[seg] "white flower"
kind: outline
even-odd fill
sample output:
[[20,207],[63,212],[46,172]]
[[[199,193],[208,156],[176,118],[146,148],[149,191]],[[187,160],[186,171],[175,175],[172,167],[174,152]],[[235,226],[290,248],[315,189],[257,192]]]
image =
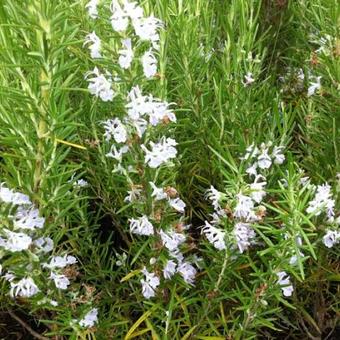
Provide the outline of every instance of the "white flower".
[[129,19],[128,15],[125,10],[124,11],[117,0],[113,0],[110,7],[112,13],[111,20],[111,24],[114,31],[120,32],[124,32],[127,28],[129,23]]
[[172,230],[165,232],[162,230],[161,229],[160,234],[163,245],[171,252],[172,252],[176,251],[181,244],[184,243],[186,238],[184,234],[180,233],[178,233]]
[[333,230],[327,230],[327,232],[324,236],[323,238],[323,242],[326,247],[331,248],[336,244],[340,242],[340,232]]
[[168,260],[165,266],[164,267],[163,271],[163,275],[165,279],[170,279],[176,272],[176,263],[172,260]]
[[130,2],[126,0],[123,1],[124,10],[131,19],[131,20],[135,20],[140,18],[143,17],[143,9],[135,2]]
[[103,122],[105,132],[104,134],[106,141],[110,141],[112,137],[117,143],[125,143],[127,140],[127,131],[125,127],[119,118],[115,118],[113,119],[109,119]]
[[39,217],[39,211],[40,210],[31,208],[29,210],[21,208],[23,209],[18,209],[15,216],[14,224],[14,228],[17,229],[25,229],[34,230],[35,228],[39,228],[39,229],[43,228],[45,220],[45,218],[41,217]]
[[156,75],[157,71],[157,60],[151,50],[150,50],[146,52],[145,52],[142,58],[142,62],[144,74],[147,79],[151,78]]
[[245,80],[242,82],[244,86],[245,87],[251,85],[254,81],[255,83],[255,78],[254,80],[253,76],[251,72],[248,72],[244,77]]
[[3,230],[7,238],[7,240],[0,237],[0,246],[4,247],[7,250],[14,252],[25,250],[27,250],[32,243],[32,238],[24,233],[18,232],[13,232],[7,229]]
[[246,169],[246,173],[248,173],[250,175],[257,176],[257,167],[258,165],[256,161],[255,163],[254,163],[249,167]]
[[269,155],[268,154],[268,148],[263,148],[261,151],[260,155],[258,157],[258,161],[257,163],[259,168],[263,169],[267,169],[271,167],[272,161]]
[[206,192],[206,197],[211,201],[213,206],[216,213],[219,213],[222,208],[221,209],[220,203],[219,203],[221,199],[223,199],[225,195],[224,194],[220,192],[211,185],[209,189]]
[[88,4],[85,6],[88,10],[89,16],[94,19],[96,19],[98,17],[98,13],[97,6],[99,2],[99,0],[90,0]]
[[32,203],[27,195],[21,193],[15,192],[11,189],[6,188],[2,182],[0,185],[0,200],[6,203],[11,203],[15,205],[31,205]]
[[150,186],[152,187],[153,191],[151,195],[151,196],[155,198],[156,201],[162,200],[167,198],[167,194],[164,192],[163,188],[158,188],[153,182],[149,182]]
[[186,283],[192,285],[194,284],[195,276],[197,272],[195,268],[188,262],[183,262],[179,263],[177,268],[177,272],[180,273]]
[[86,328],[93,327],[98,321],[98,309],[96,308],[92,308],[84,317],[84,318],[79,321],[79,325],[82,327],[88,327]]
[[254,203],[252,199],[251,198],[240,193],[236,195],[237,200],[237,204],[234,210],[234,217],[241,219],[243,218],[247,221],[253,221],[258,219],[254,212]]
[[143,216],[137,219],[129,219],[130,225],[130,232],[138,235],[152,235],[154,234],[154,230],[153,226],[148,219],[146,215],[143,215]]
[[153,273],[148,272],[144,266],[142,272],[145,276],[145,280],[143,279],[141,279],[142,289],[142,293],[145,298],[148,299],[155,296],[155,289],[159,286],[160,282],[159,278]]
[[54,243],[52,239],[48,237],[42,237],[35,240],[34,240],[33,244],[37,247],[39,251],[41,251],[45,253],[47,253],[53,250],[54,246]]
[[70,255],[66,255],[62,256],[52,256],[51,260],[49,264],[43,264],[43,266],[50,269],[59,268],[63,268],[69,265],[77,263],[77,261],[75,257]]
[[[263,190],[267,183],[262,175],[257,175],[259,176],[256,176],[254,181],[250,186],[251,192],[250,196],[256,203],[260,203],[262,201],[266,194],[267,193]],[[259,179],[264,179],[264,181],[262,182],[258,182]]]
[[128,69],[131,65],[133,59],[134,53],[133,54],[131,39],[129,38],[122,40],[123,46],[124,47],[122,50],[118,51],[119,55],[120,55],[118,61],[119,65],[124,69]]
[[125,145],[118,150],[117,149],[115,145],[112,145],[109,153],[106,154],[107,157],[116,159],[119,162],[121,162],[123,154],[127,153],[129,149],[129,147]]
[[272,153],[272,155],[271,155],[274,159],[274,164],[275,164],[279,165],[283,163],[285,159],[285,157],[282,152],[284,148],[282,147],[284,146],[278,146],[280,147],[274,146]]
[[324,211],[326,211],[328,218],[330,218],[335,215],[334,214],[334,210],[335,202],[332,198],[331,188],[328,184],[318,185],[315,196],[313,200],[309,202],[309,206],[306,210],[306,212],[310,214],[315,214],[313,215],[318,216]]
[[143,96],[139,86],[134,86],[128,94],[126,107],[128,114],[129,118],[133,120],[136,120],[150,111],[149,99],[147,96]]
[[134,120],[131,122],[133,127],[136,129],[137,133],[137,134],[141,139],[146,129],[148,124],[146,120],[142,118],[137,118],[139,119]]
[[56,273],[51,272],[50,278],[54,280],[55,286],[60,289],[64,289],[63,290],[67,289],[67,288],[70,283],[69,279],[64,275],[54,274]]
[[321,76],[315,77],[316,76],[310,78],[315,80],[314,81],[310,81],[310,86],[309,84],[307,96],[309,97],[315,94],[317,90],[319,90],[321,87],[321,82],[320,82],[322,77]]
[[202,230],[203,232],[206,236],[208,240],[215,248],[219,250],[223,250],[226,249],[226,245],[224,240],[225,236],[225,232],[213,226],[206,221],[205,222],[205,226]]
[[156,47],[159,40],[159,35],[157,32],[158,28],[160,28],[163,26],[161,21],[153,16],[149,16],[151,17],[141,18],[133,20],[133,24],[135,31],[136,35],[138,35],[142,41],[143,40],[151,41],[155,46]]
[[128,195],[125,197],[124,202],[133,202],[138,201],[141,195],[142,191],[143,190],[136,187],[133,187],[132,190],[128,191]]
[[171,207],[175,209],[177,211],[181,213],[184,213],[186,205],[184,201],[179,198],[174,198],[176,199],[169,199],[169,203]]
[[58,306],[58,302],[54,300],[50,300],[49,302],[52,306],[57,307]]
[[[106,73],[108,77],[107,78],[102,74],[100,72],[96,66],[93,71],[87,72],[85,75],[85,79],[87,79],[89,83],[88,88],[91,94],[101,98],[104,102],[108,101],[112,101],[114,96],[114,92],[111,88],[112,81],[110,73]],[[92,74],[93,78],[89,78]]]
[[245,155],[242,158],[241,156],[241,160],[249,160],[249,159],[257,157],[259,153],[259,149],[252,143],[251,145],[247,147]]
[[73,186],[76,188],[84,188],[88,186],[89,185],[87,181],[83,179],[80,179],[76,181],[73,184]]
[[249,246],[253,243],[256,236],[255,232],[254,231],[251,227],[249,223],[237,223],[234,228],[233,233],[237,243],[240,253],[242,253],[249,248]]
[[284,271],[282,271],[277,273],[278,279],[278,284],[280,285],[284,296],[288,297],[291,296],[294,290],[293,286],[291,284],[289,275]]
[[153,98],[149,95],[150,107],[150,111],[148,112],[149,116],[149,121],[152,126],[155,126],[160,123],[167,119],[173,122],[176,122],[176,117],[174,113],[170,110],[169,111],[169,106],[170,104],[165,101],[163,102],[157,99],[155,99],[152,103]]
[[177,144],[175,140],[171,138],[162,137],[162,139],[157,143],[150,142],[152,149],[150,152],[143,144],[141,147],[144,151],[146,153],[145,158],[145,163],[149,165],[149,167],[153,168],[157,168],[163,163],[165,163],[171,159],[176,157],[177,151],[175,147]]
[[89,33],[85,38],[85,40],[83,46],[90,44],[89,47],[91,58],[95,59],[100,58],[102,57],[100,52],[101,48],[101,41],[99,37],[97,36],[95,32],[91,32],[93,33]]
[[11,287],[10,292],[10,296],[13,297],[18,296],[22,297],[26,297],[28,298],[33,296],[39,292],[39,288],[37,286],[34,282],[32,278],[28,277],[29,278],[24,278],[17,282],[18,283],[10,282]]

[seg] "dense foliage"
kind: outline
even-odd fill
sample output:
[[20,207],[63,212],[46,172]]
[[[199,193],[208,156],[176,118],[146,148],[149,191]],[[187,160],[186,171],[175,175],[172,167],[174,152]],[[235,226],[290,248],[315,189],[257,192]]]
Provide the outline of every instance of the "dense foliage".
[[336,0],[204,0],[93,0],[23,1],[3,0],[0,7],[0,338],[12,339],[18,331],[40,339],[240,339],[265,338],[336,339],[339,335],[340,153],[340,37],[340,7]]

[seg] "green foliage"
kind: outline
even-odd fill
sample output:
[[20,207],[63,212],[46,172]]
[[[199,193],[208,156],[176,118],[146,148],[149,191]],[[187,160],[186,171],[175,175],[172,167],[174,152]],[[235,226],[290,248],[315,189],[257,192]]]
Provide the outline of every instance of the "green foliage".
[[[85,7],[87,1],[3,0],[0,4],[0,175],[7,187],[28,195],[46,221],[42,236],[50,236],[55,243],[54,255],[68,253],[78,258],[72,289],[65,294],[51,286],[48,293],[59,298],[57,307],[40,305],[37,299],[12,299],[8,293],[9,282],[0,277],[0,310],[27,316],[27,322],[40,327],[44,336],[69,339],[206,339],[301,338],[321,339],[339,331],[339,246],[325,248],[322,238],[329,227],[323,214],[318,216],[305,212],[314,196],[314,190],[310,183],[321,184],[326,182],[332,186],[336,218],[339,214],[340,180],[340,117],[339,113],[340,65],[340,8],[336,0],[271,1],[267,0],[204,0],[145,0],[140,2],[148,15],[153,14],[164,22],[158,56],[159,68],[157,76],[149,81],[144,78],[141,66],[137,63],[124,73],[116,61],[121,47],[120,36],[110,26],[110,1],[101,0],[98,19],[90,19]],[[242,158],[250,144],[259,145],[270,142],[284,148],[285,163],[264,171],[267,183],[261,219],[252,225],[259,243],[240,253],[235,245],[219,252],[203,235],[202,227],[213,211],[205,192],[212,185],[225,195],[221,201],[228,215],[220,224],[231,243],[235,221],[232,212],[237,203],[236,196],[239,192],[251,193],[250,180],[246,170],[251,164]],[[177,119],[176,124],[163,124],[147,131],[143,138],[130,141],[131,151],[123,162],[135,168],[129,175],[116,171],[115,162],[106,156],[111,147],[104,139],[103,121],[115,117],[123,119],[125,115],[125,95],[136,83],[147,93],[172,103]],[[154,298],[146,300],[141,293],[142,270],[154,256],[158,261],[153,270],[160,276],[168,255],[155,237],[145,238],[129,233],[129,219],[145,215],[153,217],[159,231],[168,226],[191,225],[183,252],[199,268],[194,286],[185,283],[179,275],[161,284]],[[140,146],[160,138],[165,132],[178,142],[178,157],[174,162],[156,171],[145,166]],[[84,74],[96,66],[119,77],[113,102],[107,103],[89,95]],[[159,182],[159,187],[174,187],[186,204],[186,216],[179,218],[166,204],[152,202],[149,181]],[[84,37],[93,30],[101,37],[105,58],[93,60],[83,45]],[[287,271],[295,292],[288,298],[282,295],[277,276],[278,271]],[[76,324],[92,306],[98,308],[98,325],[87,329]],[[128,191],[137,186],[145,191],[145,201],[134,204],[125,200]],[[0,263],[4,269],[21,261],[25,254],[9,256],[0,251]],[[313,76],[321,76],[321,88],[312,97],[307,94]],[[0,231],[8,225],[9,208],[0,207]],[[74,184],[83,177],[89,185],[83,188]],[[245,85],[246,73],[251,73],[255,81]],[[148,47],[142,42],[136,48],[141,55]],[[14,336],[0,324],[0,335]],[[320,53],[320,38],[330,37]],[[49,282],[41,270],[37,275],[42,282]],[[297,257],[295,267],[288,262],[294,253]],[[303,69],[304,79],[299,78],[299,69]]]

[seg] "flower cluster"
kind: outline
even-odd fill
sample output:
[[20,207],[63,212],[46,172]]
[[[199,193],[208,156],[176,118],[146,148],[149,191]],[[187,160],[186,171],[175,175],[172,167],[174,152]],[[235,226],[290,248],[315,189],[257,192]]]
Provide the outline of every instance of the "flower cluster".
[[[222,250],[227,248],[226,242],[231,243],[235,243],[240,253],[242,253],[255,243],[256,234],[251,225],[253,223],[261,220],[261,216],[265,213],[265,208],[261,203],[266,194],[265,187],[267,183],[264,171],[269,169],[274,164],[283,164],[285,157],[282,152],[284,147],[278,146],[272,147],[272,142],[267,143],[262,143],[259,149],[253,144],[246,149],[246,153],[241,159],[247,162],[251,161],[252,165],[245,171],[251,176],[255,177],[252,183],[247,184],[240,192],[236,193],[232,202],[229,202],[228,209],[222,209],[221,204],[226,204],[227,195],[218,191],[212,186],[208,191],[206,196],[211,201],[214,208],[213,220],[210,223],[205,221],[205,226],[202,230],[211,244],[218,250]],[[234,227],[231,235],[233,235],[233,242],[230,238],[230,234],[221,229],[217,228],[218,223],[224,225],[225,221],[229,219],[227,215],[227,211],[231,205],[235,207],[230,212]],[[225,240],[227,236],[230,240]],[[262,170],[263,174],[258,173]]]
[[252,161],[252,165],[247,168],[246,172],[250,175],[257,176],[258,171],[266,170],[270,168],[273,163],[279,165],[283,163],[286,157],[282,154],[283,148],[282,146],[273,146],[272,142],[267,143],[262,143],[259,148],[253,144],[248,147],[245,154],[241,159],[245,161]]
[[[179,197],[176,189],[172,187],[160,188],[154,183],[154,178],[159,178],[162,168],[166,169],[170,162],[177,157],[177,143],[173,138],[162,135],[157,141],[147,139],[155,126],[166,126],[170,123],[176,123],[176,116],[170,108],[170,103],[143,92],[139,85],[134,85],[126,95],[112,90],[112,76],[105,70],[106,77],[95,68],[93,72],[86,73],[86,79],[90,81],[89,88],[90,92],[104,101],[111,101],[115,95],[121,95],[125,102],[124,107],[127,114],[123,117],[114,117],[103,122],[105,141],[112,144],[106,156],[115,160],[115,171],[123,174],[131,188],[127,193],[124,201],[128,203],[132,211],[129,220],[130,233],[142,237],[151,237],[155,245],[151,251],[158,253],[148,262],[159,271],[159,266],[163,264],[163,276],[165,280],[170,279],[177,272],[187,284],[193,284],[197,269],[183,256],[182,248],[186,242],[185,227],[183,221],[183,215],[185,211],[185,204]],[[151,79],[157,74],[157,52],[160,47],[159,29],[163,27],[162,22],[153,16],[145,16],[142,8],[135,2],[113,0],[110,7],[111,11],[111,26],[118,36],[122,36],[121,44],[122,48],[118,52],[118,64],[123,72],[131,68],[136,55],[136,49],[149,43],[148,49],[144,50],[140,58],[145,79]],[[144,277],[141,281],[143,297],[148,298],[155,296],[157,287],[161,284],[161,279],[156,272],[149,271],[144,264],[142,271]],[[100,40],[94,32],[85,37],[85,44],[89,44],[91,57],[95,59],[101,57]],[[134,178],[135,173],[144,173],[147,167],[148,177],[141,181],[140,176]],[[152,214],[146,204],[152,200]],[[138,171],[132,164],[138,164]],[[169,222],[175,216],[176,222]],[[141,163],[140,156],[144,158]],[[129,157],[129,161],[123,161]],[[178,213],[180,217],[178,222]]]
[[[40,216],[39,209],[36,208],[27,195],[15,191],[2,184],[0,186],[0,198],[1,218],[5,227],[0,230],[0,259],[6,259],[0,267],[0,274],[4,280],[8,282],[9,286],[9,295],[14,299],[19,298],[34,299],[37,305],[58,306],[60,301],[65,301],[66,295],[61,293],[61,291],[67,291],[76,270],[77,259],[71,255],[50,255],[51,252],[55,252],[56,248],[52,239],[45,235],[45,218]],[[80,323],[80,326],[86,327],[86,323]],[[11,257],[14,260],[8,261]]]

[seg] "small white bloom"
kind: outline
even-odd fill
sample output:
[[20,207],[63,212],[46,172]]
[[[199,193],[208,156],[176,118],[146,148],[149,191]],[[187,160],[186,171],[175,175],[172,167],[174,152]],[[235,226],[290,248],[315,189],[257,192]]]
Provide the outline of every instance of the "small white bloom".
[[119,32],[124,32],[127,28],[129,23],[129,19],[128,14],[121,6],[117,0],[112,0],[112,2],[110,8],[112,13],[111,20],[111,24],[114,31]]
[[52,239],[48,237],[42,237],[35,240],[34,240],[33,244],[41,251],[45,253],[47,253],[53,250],[54,246],[54,243]]
[[112,138],[118,143],[125,143],[127,140],[127,131],[125,127],[119,118],[115,118],[113,119],[109,119],[103,122],[105,132],[104,134],[106,141],[110,141]]
[[85,40],[83,46],[90,44],[89,47],[91,58],[95,59],[100,58],[102,57],[100,52],[101,48],[101,41],[99,37],[97,36],[95,32],[91,32],[93,33],[89,33],[85,38]]
[[157,60],[151,50],[150,50],[146,52],[145,52],[142,58],[142,62],[144,74],[147,79],[151,78],[155,76],[157,72]]
[[153,168],[157,168],[163,163],[165,163],[171,159],[176,157],[177,151],[175,147],[177,144],[175,140],[171,138],[162,137],[162,139],[157,143],[150,142],[152,150],[150,152],[143,144],[141,147],[146,154],[145,157],[145,163],[149,165],[149,167]]
[[132,190],[128,191],[128,195],[125,197],[124,202],[134,202],[139,200],[141,196],[142,191],[143,190],[136,187],[133,187]]
[[58,302],[54,300],[50,300],[49,302],[52,306],[57,307],[58,306]]
[[135,20],[143,17],[143,9],[135,2],[130,2],[126,0],[123,1],[124,10],[131,19],[131,20]]
[[23,208],[17,210],[15,217],[14,224],[14,228],[17,229],[23,229],[34,230],[35,228],[39,228],[39,229],[43,228],[45,220],[45,218],[41,217],[39,217],[39,211],[38,209],[34,209],[32,208],[28,210]]
[[70,283],[69,279],[64,275],[54,274],[56,273],[51,272],[50,278],[54,280],[55,286],[60,289],[66,290],[67,288]]
[[280,285],[284,296],[288,297],[291,296],[294,290],[293,286],[291,284],[289,275],[284,271],[282,271],[277,273],[278,279],[278,284]]
[[319,77],[311,77],[311,79],[314,79],[314,83],[313,81],[310,81],[310,86],[309,84],[307,96],[309,97],[315,94],[317,90],[319,90],[321,87],[321,76],[317,76]]
[[125,145],[118,150],[115,145],[112,145],[111,148],[110,152],[106,154],[107,157],[116,159],[119,163],[120,161],[121,163],[123,154],[127,153],[129,149],[129,147]]
[[3,276],[6,281],[11,282],[15,279],[15,275],[11,272],[10,271],[5,274]]
[[256,235],[255,231],[252,229],[249,223],[237,223],[234,228],[233,233],[237,243],[237,245],[241,254],[250,247],[250,245],[254,243],[254,238],[255,240]]
[[176,263],[172,260],[168,260],[165,266],[164,267],[163,271],[163,275],[165,279],[170,279],[176,272]]
[[237,204],[235,208],[233,213],[234,217],[241,219],[245,219],[247,221],[254,221],[258,219],[255,213],[254,212],[254,202],[251,198],[240,193],[236,195],[237,200]]
[[317,186],[317,188],[315,196],[313,200],[309,202],[309,206],[306,210],[306,212],[310,214],[314,214],[315,216],[319,216],[322,212],[326,211],[328,219],[334,216],[334,211],[335,201],[332,197],[331,188],[327,183],[322,185]]
[[225,232],[213,226],[206,221],[205,222],[205,226],[202,230],[203,232],[206,236],[208,240],[215,248],[219,250],[223,250],[226,249],[226,245],[224,240],[225,238]]
[[326,247],[331,248],[336,244],[340,242],[340,232],[333,230],[327,230],[327,232],[324,236],[323,238],[323,242]]
[[149,182],[150,186],[152,187],[153,191],[151,195],[151,196],[155,198],[156,201],[162,200],[167,198],[167,194],[165,193],[163,188],[158,188],[153,182]]
[[73,184],[73,186],[76,188],[84,188],[88,186],[89,185],[87,181],[83,179],[80,179],[76,181]]
[[244,77],[244,81],[242,82],[244,86],[245,87],[250,85],[255,82],[255,78],[254,80],[253,75],[251,72],[248,72]]
[[73,256],[69,255],[66,255],[62,256],[52,256],[51,260],[49,264],[43,264],[43,266],[50,269],[59,268],[63,268],[67,266],[67,265],[71,265],[77,263],[77,259]]
[[0,186],[0,200],[6,203],[11,203],[15,205],[32,205],[32,203],[27,195],[18,192],[14,192],[12,189],[8,189],[4,184],[5,183],[1,183]]
[[133,24],[135,31],[136,35],[142,40],[150,41],[151,42],[156,45],[158,45],[157,44],[159,40],[159,35],[156,31],[163,26],[161,21],[158,19],[152,16],[149,17],[139,18],[135,20],[133,20]]
[[258,157],[258,161],[257,163],[259,168],[264,169],[269,169],[272,163],[271,157],[268,154],[268,148],[263,148],[261,151],[260,155]]
[[278,146],[280,147],[274,146],[272,153],[272,155],[271,155],[274,159],[274,164],[275,164],[279,165],[283,163],[285,159],[285,157],[282,152],[283,150],[283,146]]
[[155,296],[155,291],[158,286],[159,286],[160,282],[159,278],[153,273],[152,272],[148,272],[144,266],[142,272],[145,276],[145,280],[143,279],[141,279],[142,289],[142,293],[145,298],[148,299]]
[[176,231],[172,230],[165,232],[162,230],[161,229],[160,234],[163,245],[171,252],[176,251],[181,244],[184,243],[186,238],[184,234],[175,232]]
[[97,6],[99,2],[99,0],[90,0],[88,4],[85,6],[88,10],[89,16],[94,19],[96,19],[98,17],[98,13]]
[[[88,88],[91,94],[101,98],[104,102],[108,101],[112,101],[114,96],[114,92],[111,88],[112,82],[111,76],[108,72],[107,74],[106,72],[107,78],[102,74],[100,72],[96,66],[93,71],[87,72],[85,75],[85,79],[87,79],[89,83]],[[94,77],[89,78],[92,74],[93,76]]]
[[177,211],[184,214],[186,205],[184,201],[179,198],[174,198],[176,199],[169,199],[169,203],[172,208],[173,208]]
[[134,86],[128,94],[127,97],[127,103],[125,107],[126,107],[128,114],[129,118],[132,120],[136,120],[140,118],[142,116],[150,112],[149,97],[145,96],[143,96],[142,92],[139,86]]
[[149,98],[150,111],[148,112],[149,116],[149,121],[152,126],[155,126],[162,122],[163,122],[167,119],[171,121],[172,122],[176,122],[176,117],[174,113],[168,108],[170,104],[165,101],[163,102],[157,99],[153,99],[150,95]]
[[183,278],[185,282],[191,285],[195,284],[194,283],[195,277],[197,272],[195,268],[188,262],[182,262],[178,264],[177,271]]
[[259,153],[259,151],[258,147],[255,146],[253,142],[251,145],[247,147],[245,155],[242,158],[241,156],[241,160],[248,160],[257,157]]
[[152,259],[151,257],[149,261],[150,265],[154,265],[157,261],[158,260],[154,257],[152,257]]
[[[256,176],[254,181],[250,186],[251,192],[250,196],[255,202],[259,204],[262,201],[266,194],[265,190],[263,190],[267,183],[265,179],[266,178],[261,175],[257,175],[259,176]],[[262,183],[257,181],[261,179],[263,179]]]
[[152,235],[154,234],[154,230],[153,226],[148,219],[146,215],[143,215],[143,216],[137,219],[129,219],[130,225],[130,232],[138,235]]
[[24,278],[17,282],[18,283],[10,282],[11,287],[10,292],[10,296],[13,297],[19,296],[22,297],[26,297],[28,298],[33,296],[39,292],[39,288],[37,286],[34,282],[32,278],[28,277],[29,278]]
[[118,52],[120,56],[119,57],[118,62],[121,68],[122,67],[124,69],[128,69],[131,65],[133,59],[134,53],[133,54],[131,39],[129,38],[127,39],[125,39],[122,41],[123,45],[124,48]]
[[84,317],[84,318],[79,321],[79,325],[82,327],[84,327],[89,328],[94,326],[98,321],[98,309],[96,308],[92,308]]
[[258,166],[257,162],[254,162],[251,166],[246,169],[246,173],[250,175],[257,176],[257,166]]
[[221,209],[220,203],[221,199],[223,199],[225,195],[224,194],[220,192],[211,185],[209,189],[206,192],[206,197],[211,201],[213,206],[216,213],[219,213],[222,208]]
[[32,238],[24,233],[18,232],[13,232],[7,229],[3,229],[4,233],[7,237],[7,239],[2,239],[0,236],[0,246],[4,247],[7,250],[14,252],[25,250],[27,250],[32,243]]

